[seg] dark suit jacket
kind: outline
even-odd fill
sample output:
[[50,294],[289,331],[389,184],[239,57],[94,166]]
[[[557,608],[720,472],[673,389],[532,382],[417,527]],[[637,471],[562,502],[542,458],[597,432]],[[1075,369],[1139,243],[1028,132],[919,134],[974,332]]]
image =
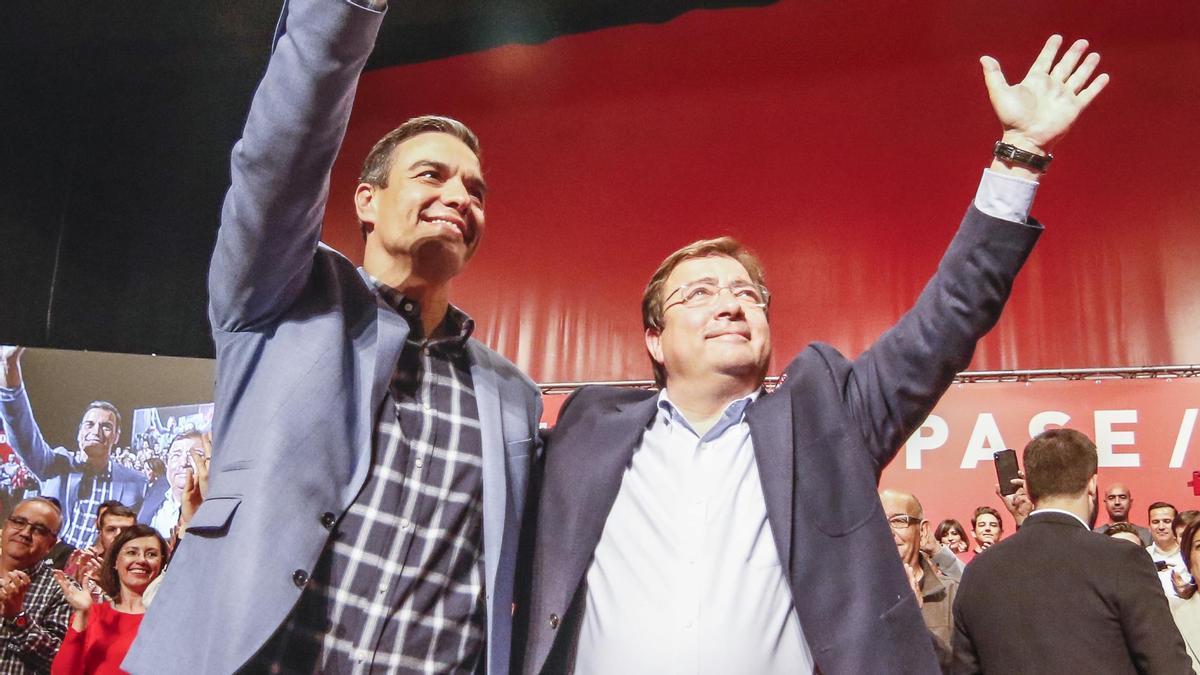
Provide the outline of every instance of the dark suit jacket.
[[1050,512],[1031,515],[1017,533],[975,558],[965,571],[955,603],[955,673],[1134,673],[1181,674],[1193,672],[1180,634],[1175,625],[1149,554],[1138,546],[1089,531],[1080,521],[1066,514]]
[[[814,659],[823,673],[938,672],[938,665],[876,493],[880,471],[935,404],[956,373],[968,366],[976,341],[995,324],[1016,275],[1042,229],[991,218],[971,207],[937,272],[912,309],[866,352],[852,362],[826,344],[810,345],[786,368],[786,380],[772,393],[761,397],[746,410],[773,537]],[[525,672],[559,672],[569,669],[586,591],[584,577],[630,460],[655,410],[655,392],[592,387],[579,390],[565,405],[544,454],[544,476],[528,577],[530,598],[519,606],[519,625],[528,630],[522,667]]]

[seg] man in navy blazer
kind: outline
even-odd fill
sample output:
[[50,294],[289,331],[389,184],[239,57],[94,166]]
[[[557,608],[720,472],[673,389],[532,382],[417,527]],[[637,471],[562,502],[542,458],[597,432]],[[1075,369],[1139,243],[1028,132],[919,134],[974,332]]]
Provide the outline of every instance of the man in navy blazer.
[[478,247],[484,225],[484,189],[477,143],[469,130],[450,118],[417,118],[387,135],[369,155],[353,203],[367,240],[361,269],[318,241],[328,192],[329,173],[344,134],[358,78],[379,30],[383,9],[341,0],[289,0],[280,20],[273,53],[232,156],[232,175],[210,273],[210,315],[217,352],[213,455],[207,497],[194,516],[123,666],[133,673],[332,672],[408,670],[505,673],[508,666],[516,547],[540,411],[538,390],[515,366],[470,337],[472,321],[448,302],[450,282]]
[[697,242],[670,255],[653,276],[642,299],[645,339],[661,392],[586,386],[566,403],[547,443],[529,577],[530,596],[520,611],[527,646],[519,665],[524,672],[708,672],[937,673],[938,664],[876,493],[879,474],[971,357],[976,342],[996,323],[1017,274],[1042,230],[1027,215],[1038,177],[1049,161],[1049,150],[1108,81],[1104,74],[1087,84],[1100,58],[1079,40],[1055,62],[1062,38],[1049,40],[1022,83],[1009,87],[994,59],[983,57],[985,82],[1004,131],[995,159],[944,258],[912,310],[857,359],[848,359],[826,344],[812,344],[793,360],[773,393],[761,389],[771,353],[767,314],[769,296],[758,260],[729,237]]

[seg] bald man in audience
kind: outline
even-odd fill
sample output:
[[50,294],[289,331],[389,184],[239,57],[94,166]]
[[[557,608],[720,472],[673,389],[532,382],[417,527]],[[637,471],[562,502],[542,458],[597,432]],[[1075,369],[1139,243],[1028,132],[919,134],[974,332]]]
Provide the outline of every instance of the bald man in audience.
[[1149,547],[1152,542],[1152,537],[1149,529],[1131,522],[1128,517],[1132,509],[1133,497],[1128,487],[1122,483],[1112,483],[1105,492],[1104,503],[1110,522],[1107,524],[1096,527],[1095,531],[1106,534],[1111,526],[1118,523],[1126,523],[1133,528],[1140,539],[1142,547]]
[[925,624],[929,630],[942,672],[949,673],[952,665],[953,605],[959,582],[937,570],[921,547],[922,540],[928,536],[930,528],[919,500],[910,493],[889,489],[880,491],[880,500],[889,523],[901,559],[907,572]]
[[70,609],[60,588],[54,579],[51,564],[44,558],[57,540],[62,523],[61,511],[45,498],[36,497],[20,502],[4,522],[0,538],[0,661],[0,672],[6,675],[47,673],[66,633]]

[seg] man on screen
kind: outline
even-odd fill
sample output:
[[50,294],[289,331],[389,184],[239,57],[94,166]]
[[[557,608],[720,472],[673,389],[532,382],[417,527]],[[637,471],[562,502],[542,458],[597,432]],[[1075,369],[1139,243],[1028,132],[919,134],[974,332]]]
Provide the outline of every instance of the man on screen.
[[370,53],[382,18],[380,3],[339,0],[288,0],[270,60],[232,159],[232,173],[209,277],[210,313],[217,353],[213,454],[207,498],[195,513],[123,667],[133,673],[159,673],[165,663],[185,663],[189,672],[485,672],[503,675],[508,667],[516,546],[540,412],[538,390],[510,363],[472,338],[473,320],[449,303],[450,283],[475,253],[484,234],[486,189],[476,135],[455,119],[429,116],[409,120],[380,140],[364,161],[353,203],[366,240],[362,269],[318,243],[331,168],[347,123],[358,77]]
[[1021,84],[1008,86],[995,59],[983,58],[986,86],[1004,131],[975,199],[939,267],[911,310],[858,359],[849,360],[828,345],[813,344],[787,366],[782,383],[770,394],[761,389],[771,356],[770,297],[760,261],[729,237],[694,242],[669,255],[652,276],[642,300],[645,341],[661,392],[586,386],[571,397],[547,441],[543,482],[530,567],[531,600],[517,605],[528,631],[523,672],[708,672],[937,673],[939,665],[875,490],[881,472],[971,357],[975,344],[997,321],[1015,277],[1042,230],[1027,214],[1048,152],[1109,80],[1105,74],[1088,83],[1100,58],[1080,39],[1055,63],[1062,39],[1050,38]]
[[56,497],[62,507],[63,525],[61,539],[75,548],[87,548],[96,538],[95,518],[99,507],[105,501],[116,500],[135,510],[141,506],[147,484],[145,476],[114,461],[111,455],[120,435],[121,417],[116,407],[107,401],[94,401],[87,407],[79,424],[77,438],[78,455],[64,447],[51,447],[44,438],[34,416],[24,384],[21,369],[23,347],[0,346],[0,416],[9,437],[9,444],[42,483],[42,495]]

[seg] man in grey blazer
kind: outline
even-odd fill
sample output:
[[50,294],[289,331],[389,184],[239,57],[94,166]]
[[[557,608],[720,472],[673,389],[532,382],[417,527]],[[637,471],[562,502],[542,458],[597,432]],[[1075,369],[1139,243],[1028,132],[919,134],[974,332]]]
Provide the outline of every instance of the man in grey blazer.
[[1017,273],[1042,230],[1027,214],[1038,179],[1049,160],[1049,150],[1108,81],[1104,74],[1088,84],[1099,59],[1081,39],[1055,61],[1062,39],[1056,35],[1049,40],[1022,83],[1009,87],[994,59],[983,58],[986,85],[1004,131],[995,159],[936,273],[910,310],[866,352],[851,361],[826,344],[812,344],[792,361],[772,394],[761,389],[771,353],[767,290],[759,261],[729,237],[697,242],[670,255],[652,277],[643,297],[645,339],[661,392],[593,387],[581,389],[566,403],[547,443],[526,603],[518,603],[527,644],[520,666],[526,673],[723,672],[936,673],[939,667],[875,491],[880,473],[971,357],[976,342],[996,323]]
[[537,389],[516,367],[470,337],[473,322],[448,302],[450,282],[477,249],[483,232],[485,190],[476,138],[463,124],[444,117],[415,118],[384,137],[368,155],[353,201],[367,241],[362,269],[318,242],[332,163],[342,141],[358,78],[380,28],[381,9],[339,0],[288,0],[268,67],[252,103],[243,137],[232,151],[232,179],[210,272],[210,315],[218,354],[213,455],[208,496],[194,517],[123,667],[135,673],[423,671],[504,673],[508,667],[516,544],[541,406]]

